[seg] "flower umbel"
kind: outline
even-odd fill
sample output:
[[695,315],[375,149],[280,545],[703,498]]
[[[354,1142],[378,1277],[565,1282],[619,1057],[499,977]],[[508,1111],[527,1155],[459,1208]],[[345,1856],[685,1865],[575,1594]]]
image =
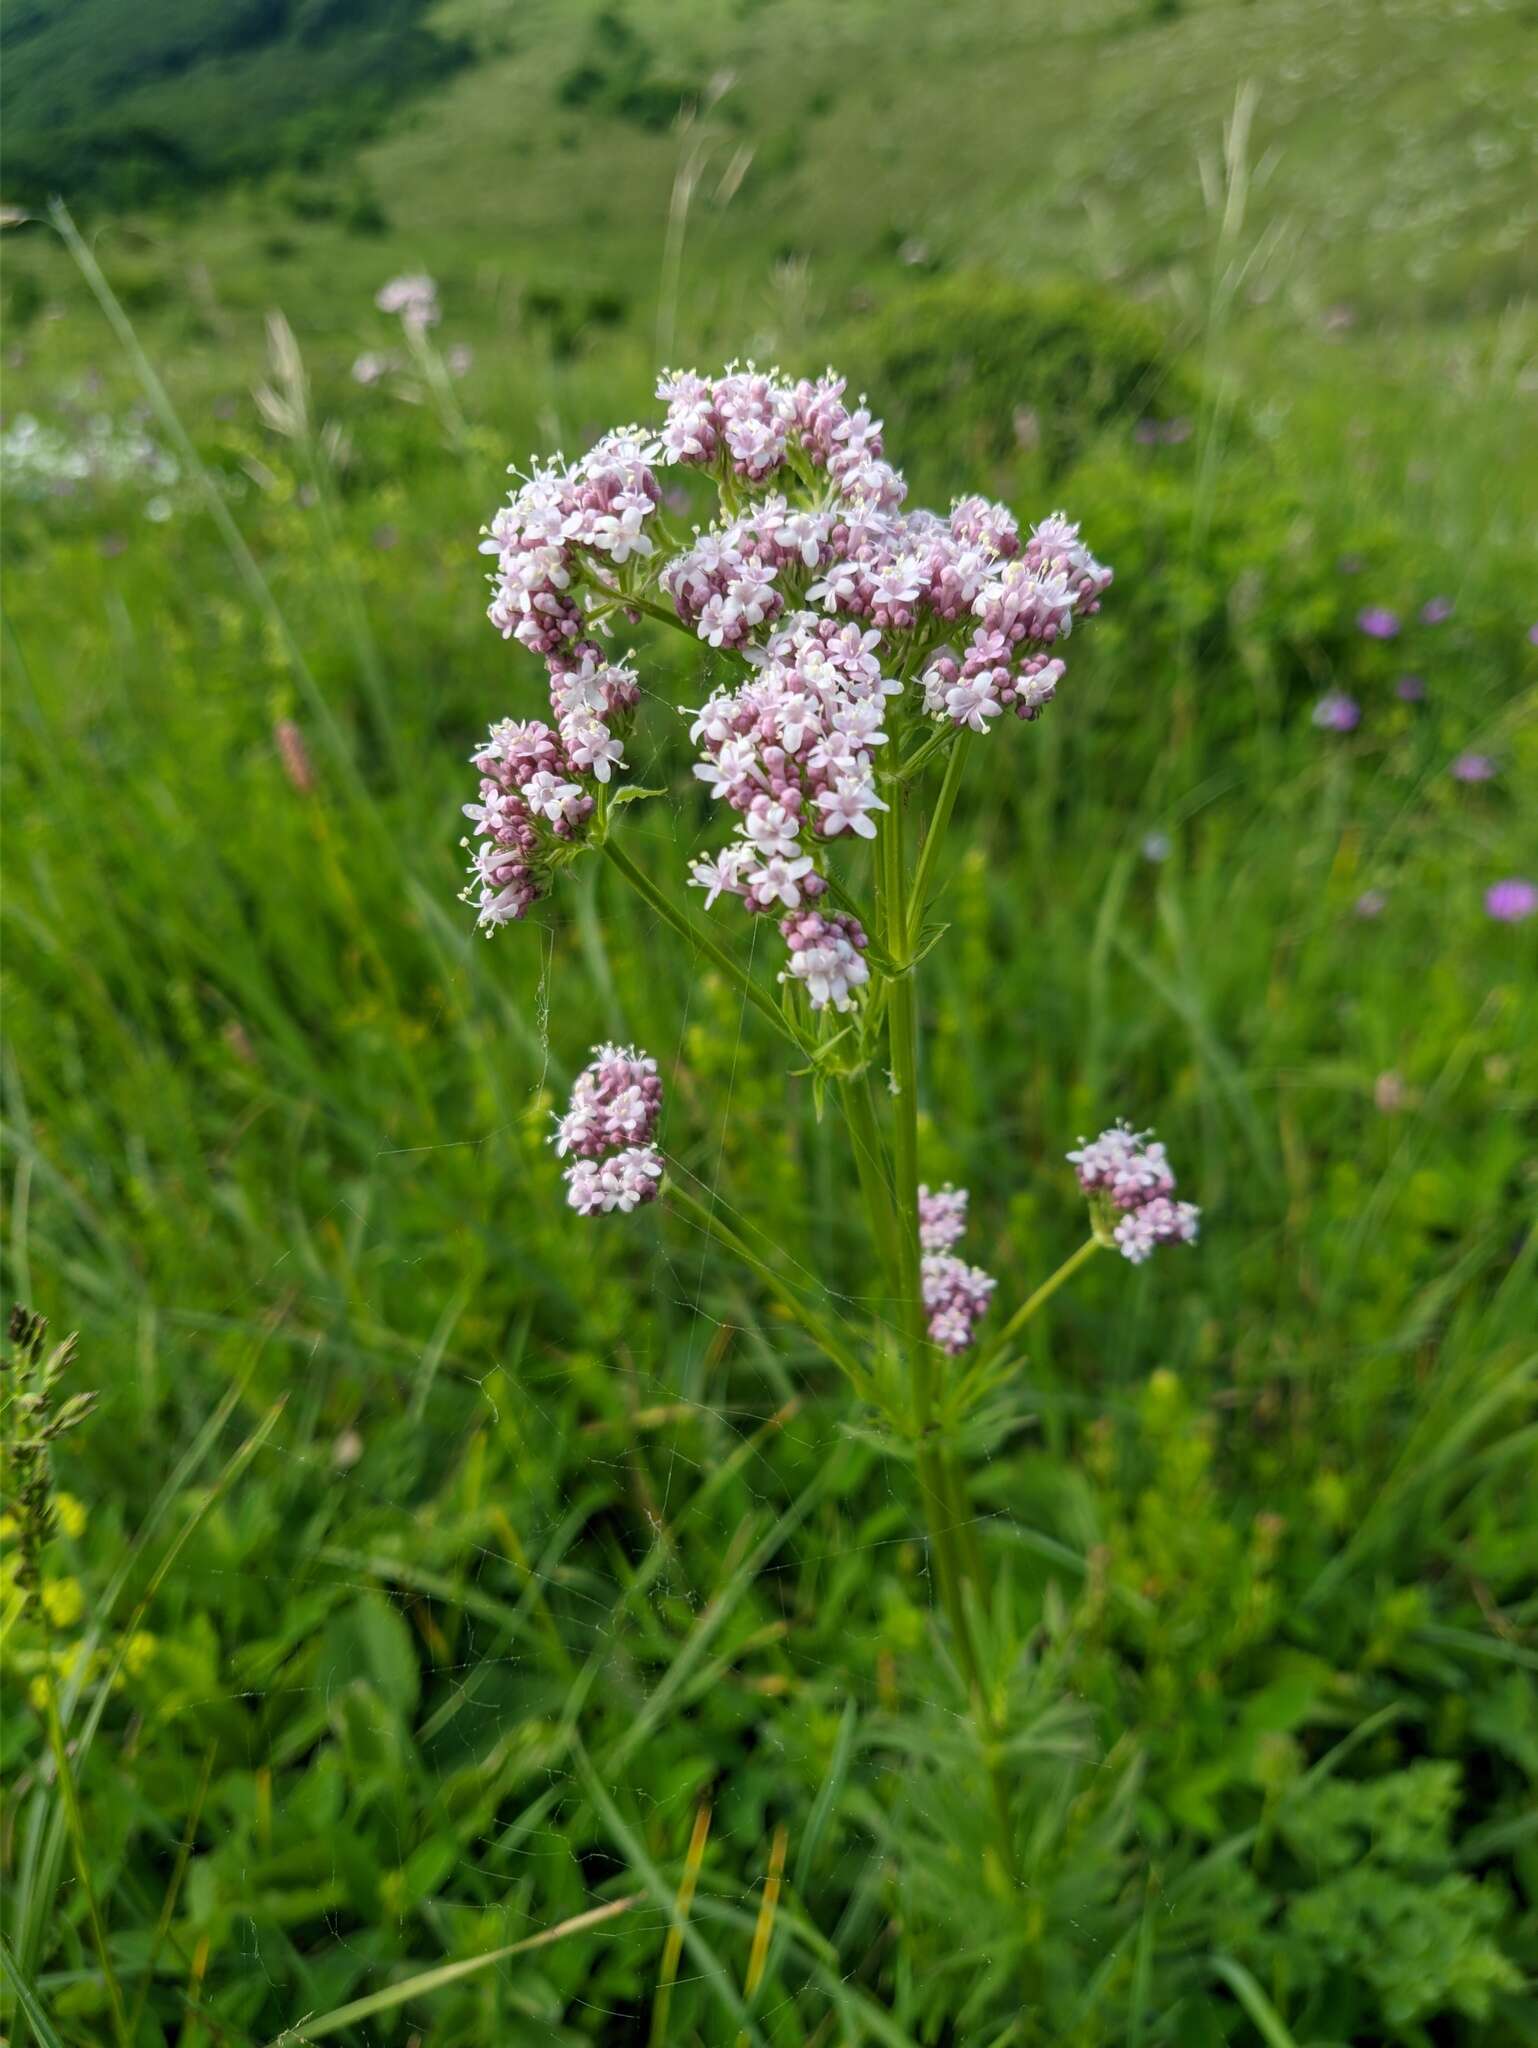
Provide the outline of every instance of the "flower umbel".
[[1150,1132],[1138,1133],[1122,1119],[1091,1140],[1081,1140],[1079,1148],[1066,1155],[1090,1201],[1092,1223],[1097,1240],[1118,1249],[1133,1265],[1143,1263],[1159,1245],[1196,1241],[1201,1213],[1195,1205],[1171,1200],[1176,1183],[1163,1146]]
[[[605,829],[610,782],[626,767],[622,733],[640,694],[634,669],[603,652],[615,620],[661,616],[733,664],[688,716],[698,779],[732,815],[732,839],[689,865],[707,907],[730,895],[750,914],[774,913],[791,954],[780,981],[804,992],[809,1011],[852,1009],[870,976],[859,919],[806,915],[830,886],[833,847],[877,841],[904,766],[1002,718],[1037,719],[1066,674],[1059,650],[1077,622],[1095,615],[1111,577],[1060,512],[1023,537],[1009,509],[975,496],[957,499],[947,516],[906,506],[907,483],[886,458],[882,425],[834,372],[797,382],[748,362],[709,379],[693,371],[665,372],[656,389],[667,410],[659,431],[630,424],[605,435],[583,457],[533,463],[487,529],[481,549],[494,558],[491,622],[546,661],[555,723],[503,721],[475,759],[485,779],[471,815],[482,828],[469,896],[485,929],[521,918],[547,890],[552,869]],[[671,464],[714,484],[717,516],[685,537],[669,531],[659,474]]]

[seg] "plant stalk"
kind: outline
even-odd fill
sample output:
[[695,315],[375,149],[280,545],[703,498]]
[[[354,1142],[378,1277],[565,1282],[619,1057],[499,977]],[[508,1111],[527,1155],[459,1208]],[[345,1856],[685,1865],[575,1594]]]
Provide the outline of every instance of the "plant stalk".
[[804,1056],[811,1050],[777,1003],[712,935],[677,908],[609,835],[602,840],[602,851],[627,882],[680,936],[714,963]]
[[[884,944],[900,969],[887,988],[893,1100],[890,1201],[884,1228],[887,1240],[896,1239],[899,1331],[908,1366],[918,1485],[941,1604],[948,1620],[960,1671],[972,1702],[995,1809],[1003,1867],[1012,1880],[1020,1875],[1009,1813],[1009,1786],[993,1750],[997,1732],[969,1607],[968,1582],[979,1604],[983,1595],[978,1548],[968,1542],[964,1482],[934,1435],[936,1355],[928,1334],[922,1294],[917,1175],[918,1031],[916,976],[910,957],[916,898],[906,873],[904,855],[906,790],[890,784],[891,810],[881,837],[878,903]],[[949,796],[943,798],[947,814],[961,770],[948,768]],[[938,805],[927,846],[936,844],[935,823],[944,828]],[[879,1240],[884,1227],[873,1217]]]
[[109,1953],[107,1939],[91,1875],[82,1814],[58,1706],[55,1686],[53,1641],[38,1588],[37,1610],[42,1622],[46,1667],[44,1677],[45,1704],[44,1717],[77,1875],[82,1888],[92,1939],[101,1967],[116,2038],[121,2048],[132,2048],[126,2010]]
[[988,1353],[989,1362],[1004,1350],[1015,1335],[1025,1326],[1067,1280],[1073,1276],[1101,1246],[1099,1238],[1091,1236],[1040,1285],[1013,1314],[997,1334]]
[[751,1247],[704,1204],[685,1191],[670,1175],[663,1183],[660,1198],[748,1267],[826,1354],[859,1387],[865,1376],[856,1358],[818,1313],[803,1302],[790,1286],[766,1264]]

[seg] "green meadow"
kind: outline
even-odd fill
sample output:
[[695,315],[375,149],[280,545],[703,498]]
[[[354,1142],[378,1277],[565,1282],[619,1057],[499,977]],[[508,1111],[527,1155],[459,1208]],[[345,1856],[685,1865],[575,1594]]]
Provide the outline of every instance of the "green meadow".
[[[1079,7],[767,0],[230,9],[33,5],[7,26],[4,308],[4,1289],[81,1340],[64,1387],[100,1396],[55,1448],[56,1521],[35,1589],[20,1580],[16,1499],[1,1522],[0,2027],[36,2047],[606,2048],[1520,2048],[1538,2033],[1538,918],[1491,915],[1491,888],[1538,877],[1538,10],[1514,0],[1087,0]],[[845,1137],[742,993],[585,859],[526,923],[482,938],[461,901],[471,750],[492,719],[539,715],[541,664],[488,626],[479,531],[528,457],[657,416],[658,367],[742,359],[849,372],[923,504],[982,490],[1029,522],[1062,505],[1116,577],[1047,715],[974,745],[941,869],[944,942],[925,966],[920,1168],[972,1190],[968,1251],[1021,1300],[1085,1235],[1067,1149],[1121,1113],[1166,1139],[1204,1235],[1137,1268],[1107,1257],[1051,1300],[977,1450],[970,1514],[997,1591],[979,1622],[1003,1735],[985,1757],[932,1586],[911,1464],[754,1280],[675,1216],[573,1217],[547,1133],[595,1042],[647,1046],[669,1085],[667,1148],[720,1202],[855,1306],[874,1283]],[[633,634],[644,693],[626,850],[660,881],[718,838],[675,707],[704,701],[709,659],[644,619]],[[416,270],[436,279],[443,318],[416,352],[374,294]],[[770,951],[722,913],[711,927],[772,991]],[[987,1766],[1003,1767],[1018,1869],[999,1860]]]

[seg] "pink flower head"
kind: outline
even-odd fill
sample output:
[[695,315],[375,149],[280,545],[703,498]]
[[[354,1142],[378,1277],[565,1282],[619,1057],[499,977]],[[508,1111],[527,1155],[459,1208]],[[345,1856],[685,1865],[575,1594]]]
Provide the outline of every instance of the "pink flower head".
[[1343,692],[1329,692],[1316,703],[1311,720],[1318,729],[1339,733],[1349,733],[1357,727],[1361,718],[1361,708],[1356,699]]
[[662,1103],[662,1089],[655,1060],[636,1049],[605,1044],[594,1049],[593,1061],[576,1077],[568,1111],[558,1118],[552,1140],[559,1156],[574,1155],[594,1160],[619,1147],[648,1144],[653,1134]]
[[1400,619],[1396,613],[1384,607],[1373,606],[1365,608],[1358,613],[1356,623],[1359,631],[1370,638],[1382,641],[1393,640],[1400,632]]
[[1176,1182],[1163,1146],[1148,1133],[1138,1133],[1122,1119],[1092,1140],[1081,1140],[1079,1148],[1066,1155],[1090,1201],[1095,1233],[1102,1243],[1111,1242],[1133,1263],[1141,1263],[1158,1244],[1196,1241],[1200,1212],[1193,1204],[1171,1201]]
[[1454,608],[1451,600],[1443,596],[1434,596],[1421,607],[1420,618],[1425,625],[1435,625],[1445,622],[1452,614]]
[[436,281],[425,273],[402,275],[388,281],[376,295],[375,305],[385,313],[399,316],[406,328],[419,332],[437,323],[439,316]]
[[995,1278],[953,1255],[952,1248],[965,1228],[968,1192],[948,1185],[937,1193],[922,1185],[919,1190],[919,1226],[922,1289],[930,1339],[953,1356],[972,1344],[976,1324],[986,1310],[996,1286]]
[[814,1011],[830,1006],[843,1013],[853,1008],[855,992],[869,980],[869,967],[863,956],[869,940],[856,918],[841,913],[826,917],[813,909],[783,918],[779,926],[788,948],[787,966],[779,978],[783,982],[804,987]]
[[918,1190],[919,1232],[922,1250],[926,1252],[950,1251],[965,1229],[969,1196],[967,1189],[957,1189],[948,1183],[939,1192],[933,1192],[923,1184]]
[[1395,685],[1395,694],[1400,701],[1408,703],[1419,703],[1425,699],[1426,691],[1424,679],[1418,675],[1408,674],[1398,679]]
[[560,1156],[574,1155],[565,1174],[568,1204],[581,1215],[629,1211],[656,1198],[664,1169],[661,1154],[651,1142],[663,1101],[655,1060],[634,1047],[596,1046],[592,1061],[576,1078],[568,1111],[557,1119],[552,1140]]
[[1498,772],[1496,762],[1489,756],[1474,752],[1465,752],[1457,756],[1452,762],[1450,772],[1455,779],[1465,784],[1480,783],[1494,779]]
[[1487,914],[1495,920],[1506,923],[1520,923],[1538,913],[1538,885],[1523,878],[1508,878],[1495,883],[1487,890],[1484,901]]
[[657,1198],[664,1167],[661,1157],[654,1147],[632,1147],[604,1160],[579,1159],[566,1173],[568,1204],[582,1216],[619,1211],[624,1214]]
[[1123,1216],[1116,1225],[1113,1233],[1116,1246],[1132,1264],[1143,1263],[1159,1245],[1194,1242],[1198,1235],[1199,1211],[1194,1205],[1184,1202],[1176,1203],[1161,1195]]

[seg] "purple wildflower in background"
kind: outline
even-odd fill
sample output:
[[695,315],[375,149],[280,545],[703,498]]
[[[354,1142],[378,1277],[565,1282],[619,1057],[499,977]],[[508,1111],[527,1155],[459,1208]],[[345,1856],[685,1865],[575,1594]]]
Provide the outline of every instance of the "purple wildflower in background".
[[1354,912],[1357,917],[1366,920],[1373,920],[1381,916],[1387,905],[1387,895],[1380,889],[1369,889],[1360,894],[1354,903]]
[[1361,709],[1357,700],[1342,692],[1329,692],[1316,703],[1312,716],[1312,722],[1318,729],[1340,733],[1350,733],[1360,724]]
[[1538,913],[1538,886],[1526,879],[1513,877],[1504,879],[1494,884],[1487,890],[1484,901],[1487,914],[1495,920],[1506,923],[1520,923]]
[[1164,833],[1155,831],[1146,835],[1141,842],[1140,850],[1144,860],[1152,864],[1159,864],[1168,859],[1172,851],[1172,840]]
[[1473,752],[1465,752],[1456,757],[1451,765],[1450,772],[1456,780],[1468,784],[1485,782],[1495,778],[1498,766],[1490,756]]
[[1538,622],[1535,623],[1529,627],[1527,637],[1531,645],[1538,646]]
[[1420,616],[1421,622],[1427,625],[1435,625],[1445,622],[1452,614],[1454,608],[1451,600],[1443,596],[1436,596],[1426,602],[1421,609]]
[[1425,682],[1421,676],[1410,674],[1402,677],[1396,682],[1395,689],[1396,696],[1402,701],[1408,703],[1418,703],[1424,701],[1426,693]]
[[1368,637],[1383,641],[1394,639],[1400,631],[1400,619],[1396,613],[1386,607],[1366,607],[1358,613],[1356,622],[1359,630]]

